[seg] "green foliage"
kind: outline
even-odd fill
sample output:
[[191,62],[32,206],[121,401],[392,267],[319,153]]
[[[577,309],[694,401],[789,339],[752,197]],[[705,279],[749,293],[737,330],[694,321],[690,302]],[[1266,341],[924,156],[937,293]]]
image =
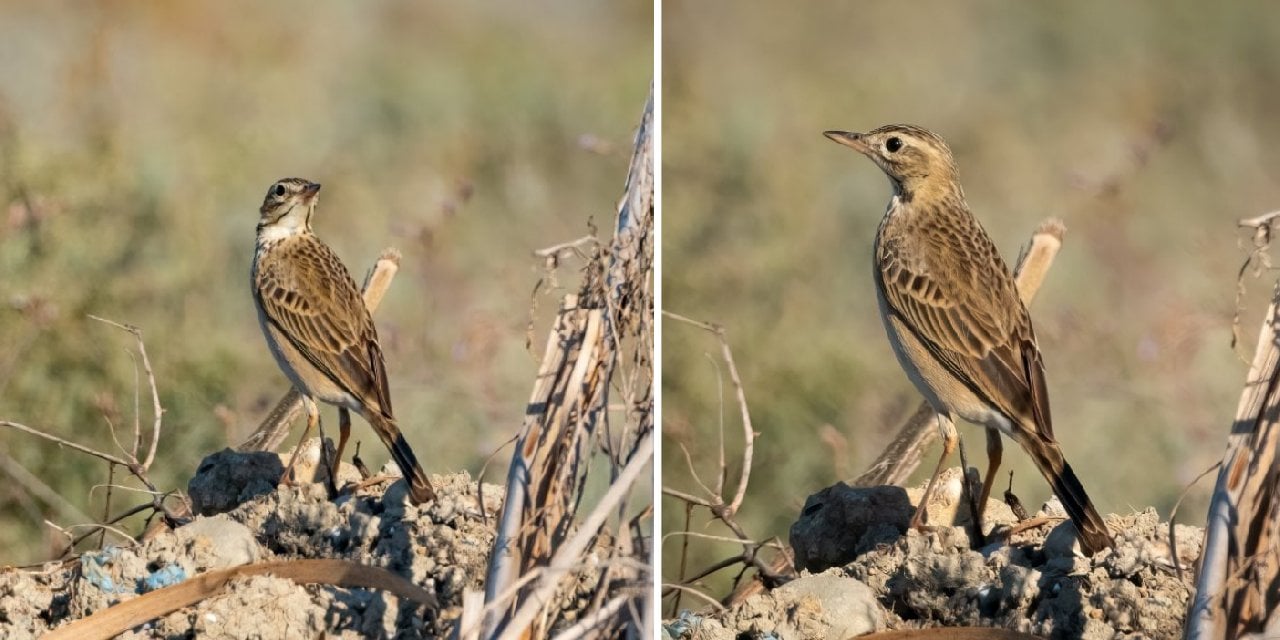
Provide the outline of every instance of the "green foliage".
[[[281,176],[302,175],[325,185],[315,225],[359,280],[384,246],[403,251],[402,268],[377,316],[397,412],[427,471],[477,470],[485,456],[515,432],[536,369],[524,347],[531,289],[542,267],[530,251],[581,235],[589,216],[607,217],[623,185],[631,135],[652,76],[651,4],[632,1],[587,7],[566,0],[529,8],[520,3],[491,1],[463,5],[377,2],[196,3],[77,8],[55,4],[0,2],[0,33],[11,52],[0,63],[0,260],[0,416],[108,451],[115,451],[106,419],[124,436],[132,425],[135,379],[132,336],[86,318],[93,314],[142,328],[166,413],[154,481],[163,488],[182,488],[200,458],[247,435],[288,386],[265,348],[249,296],[248,274],[258,207],[267,187]],[[106,481],[105,465],[13,432],[0,433],[0,448],[80,509],[99,515],[102,493],[88,494],[89,485]],[[7,562],[29,562],[46,556],[44,518],[72,524],[8,479],[0,498],[0,540]],[[353,434],[365,443],[361,454],[375,467],[388,457],[359,419]],[[613,144],[603,157],[578,142],[586,134]],[[142,424],[151,424],[144,378]],[[539,328],[555,303],[542,303]]]

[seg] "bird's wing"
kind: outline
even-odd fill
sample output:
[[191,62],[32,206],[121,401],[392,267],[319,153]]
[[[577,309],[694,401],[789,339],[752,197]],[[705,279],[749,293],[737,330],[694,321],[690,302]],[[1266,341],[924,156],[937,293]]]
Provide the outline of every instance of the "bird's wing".
[[973,218],[969,227],[925,221],[913,230],[911,243],[884,238],[879,247],[877,274],[890,312],[898,315],[935,358],[976,394],[1017,422],[1032,421],[1044,437],[1053,438],[1043,365],[1027,311],[1018,296],[1014,282],[992,241]]
[[266,316],[304,357],[322,373],[349,393],[365,402],[375,400],[381,413],[389,417],[392,413],[384,361],[372,320],[357,287],[342,262],[330,248],[313,236],[303,236],[275,248],[277,259],[259,265],[255,280],[255,294]]

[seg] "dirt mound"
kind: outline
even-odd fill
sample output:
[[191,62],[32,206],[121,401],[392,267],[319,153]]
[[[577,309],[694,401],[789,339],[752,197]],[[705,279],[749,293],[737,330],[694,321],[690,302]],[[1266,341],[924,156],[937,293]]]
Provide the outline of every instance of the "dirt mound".
[[[0,575],[0,635],[10,638],[37,637],[64,621],[80,618],[119,602],[214,569],[260,561],[299,558],[335,558],[385,568],[436,594],[440,611],[430,611],[383,591],[297,584],[288,579],[265,576],[237,578],[219,594],[127,633],[126,638],[206,637],[217,638],[367,637],[444,636],[452,631],[459,616],[463,589],[481,589],[493,536],[492,526],[502,498],[502,488],[485,484],[481,501],[478,484],[465,473],[431,477],[439,497],[432,503],[416,506],[406,502],[404,482],[394,478],[330,500],[322,484],[274,489],[274,482],[257,477],[252,470],[279,474],[275,464],[258,464],[273,454],[237,454],[227,451],[208,457],[190,486],[194,503],[226,505],[226,513],[198,516],[188,525],[154,536],[134,547],[111,547],[35,571],[10,569]],[[208,482],[211,477],[228,478],[235,475],[239,482]],[[228,502],[227,494],[244,498]]]
[[[816,493],[792,533],[795,546],[821,550],[808,556],[809,567],[822,557],[836,554],[833,546],[815,538],[826,535],[849,539],[843,524],[852,504],[885,504],[887,511],[878,526],[867,526],[845,552],[851,560],[815,573],[803,572],[799,579],[769,593],[754,596],[728,610],[706,615],[687,613],[665,625],[667,637],[704,639],[792,637],[797,630],[805,637],[839,640],[872,630],[967,626],[999,627],[1053,638],[1180,638],[1193,585],[1192,572],[1204,538],[1201,528],[1178,525],[1175,532],[1181,575],[1174,568],[1167,525],[1152,508],[1136,514],[1105,518],[1115,538],[1115,547],[1088,558],[1080,554],[1072,524],[1052,517],[1061,513],[1053,500],[1040,515],[1048,522],[971,550],[964,526],[940,526],[923,533],[907,529],[899,501],[857,494],[884,490],[843,488]],[[1010,523],[998,519],[990,524],[1006,531]],[[824,523],[816,522],[821,511],[832,518]]]

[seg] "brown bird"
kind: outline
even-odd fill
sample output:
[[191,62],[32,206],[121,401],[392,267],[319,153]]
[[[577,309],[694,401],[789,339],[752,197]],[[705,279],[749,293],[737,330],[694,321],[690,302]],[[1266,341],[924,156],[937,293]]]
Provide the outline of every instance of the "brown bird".
[[286,178],[271,185],[261,206],[252,276],[253,296],[267,344],[281,369],[304,398],[309,418],[304,438],[320,423],[316,399],[339,407],[340,437],[335,459],[340,461],[350,430],[349,410],[362,415],[386,445],[409,484],[410,499],[416,504],[434,499],[434,490],[393,417],[384,360],[374,325],[357,286],[338,256],[311,231],[311,219],[318,202],[319,184],[297,178]]
[[894,192],[878,229],[874,249],[874,274],[880,313],[893,349],[903,369],[938,414],[944,440],[944,451],[911,525],[918,528],[937,479],[958,440],[954,425],[955,416],[987,428],[989,464],[978,505],[985,507],[1001,457],[1000,432],[1015,440],[1031,457],[1074,522],[1085,553],[1090,555],[1113,544],[1107,528],[1054,439],[1042,360],[1028,312],[1019,297],[1012,277],[994,244],[967,206],[951,151],[941,137],[920,127],[890,124],[867,133],[826,131],[825,136],[870,158],[889,178]]

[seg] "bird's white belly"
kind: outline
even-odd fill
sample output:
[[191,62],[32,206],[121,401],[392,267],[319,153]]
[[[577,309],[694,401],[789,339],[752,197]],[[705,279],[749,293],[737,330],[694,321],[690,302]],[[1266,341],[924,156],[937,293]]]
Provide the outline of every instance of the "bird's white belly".
[[877,299],[888,338],[897,359],[911,381],[937,412],[960,418],[971,423],[998,430],[1009,436],[1013,436],[1012,423],[1007,416],[991,407],[945,368],[911,332],[900,319],[890,313],[884,296],[877,285]]
[[264,333],[269,335],[268,346],[279,367],[297,390],[304,395],[329,404],[345,407],[359,413],[361,409],[360,405],[353,396],[334,383],[322,372],[311,364],[301,352],[296,349],[285,335],[273,326],[259,307],[258,312],[259,321]]

